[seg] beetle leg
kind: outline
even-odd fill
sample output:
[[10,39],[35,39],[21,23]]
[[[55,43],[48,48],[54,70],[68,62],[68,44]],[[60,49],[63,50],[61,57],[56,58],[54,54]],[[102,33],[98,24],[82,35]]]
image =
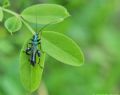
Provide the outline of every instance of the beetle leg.
[[26,54],[29,55],[30,55],[31,48],[29,46],[25,51]]
[[42,56],[41,55],[40,51],[38,49],[37,52],[38,57]]
[[42,67],[39,63],[40,63],[40,58],[41,54],[39,50],[37,50],[37,54],[39,58],[38,64],[39,64],[41,69],[43,69],[43,65]]
[[30,43],[32,42],[28,43],[28,45],[32,46],[32,43]]
[[33,43],[29,43],[27,44],[31,44]]
[[38,65],[40,62],[40,56],[41,54],[39,50],[36,51],[38,52],[36,52],[39,58]]
[[40,62],[40,57],[39,59],[39,63],[38,63],[41,69],[45,68],[39,64]]
[[28,43],[27,44],[27,48],[28,48],[30,47],[28,46],[33,44],[30,42]]
[[41,45],[41,42],[38,42],[38,45]]
[[32,41],[33,41],[33,39],[29,39]]
[[39,42],[41,39],[36,40]]

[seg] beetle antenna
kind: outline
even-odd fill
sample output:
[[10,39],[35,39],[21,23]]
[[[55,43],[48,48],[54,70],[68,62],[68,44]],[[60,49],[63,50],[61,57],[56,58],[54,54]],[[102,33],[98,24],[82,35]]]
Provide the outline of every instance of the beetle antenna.
[[49,23],[45,25],[37,32],[39,33],[40,31],[40,40],[42,35],[42,30],[51,24],[52,23]]
[[36,17],[36,33],[37,31],[38,26],[37,23],[37,15]]
[[47,24],[43,26],[38,32],[40,32],[45,28],[51,24]]

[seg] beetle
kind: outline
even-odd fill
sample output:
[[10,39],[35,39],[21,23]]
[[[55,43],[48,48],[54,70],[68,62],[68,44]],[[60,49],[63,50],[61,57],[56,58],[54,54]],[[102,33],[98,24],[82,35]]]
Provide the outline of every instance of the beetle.
[[[39,33],[40,31],[42,36],[42,31],[41,30],[45,27],[41,28],[38,32],[37,29],[37,15],[36,17],[36,29],[37,33],[36,31],[35,33],[30,41],[27,45],[27,48],[25,50],[26,55],[30,56],[29,57],[30,64],[34,67],[36,65],[37,61],[37,56],[39,58],[38,63],[39,65],[40,61],[41,53],[42,53],[41,50],[41,38],[39,38]],[[43,68],[41,65],[39,66],[42,68]],[[46,25],[45,24],[45,26],[46,26]]]
[[36,60],[37,56],[39,58],[38,65],[40,63],[41,49],[40,51],[41,47],[41,39],[39,38],[39,34],[37,33],[35,33],[32,38],[30,42],[27,44],[27,48],[25,50],[26,55],[28,55],[30,59],[29,60],[31,65],[34,66],[35,66],[37,62]]
[[[34,67],[36,65],[37,61],[37,56],[39,58],[38,63],[39,65],[40,61],[40,58],[43,51],[42,52],[41,46],[41,42],[42,30],[49,25],[52,24],[51,22],[45,25],[38,31],[37,30],[37,23],[36,26],[36,31],[37,31],[33,36],[31,40],[27,45],[27,47],[24,52],[27,53],[25,54],[29,56],[29,58],[30,64]],[[37,16],[36,18],[36,23],[37,21]],[[41,65],[39,66],[42,68],[43,68]],[[40,32],[40,36],[39,38],[39,34]]]

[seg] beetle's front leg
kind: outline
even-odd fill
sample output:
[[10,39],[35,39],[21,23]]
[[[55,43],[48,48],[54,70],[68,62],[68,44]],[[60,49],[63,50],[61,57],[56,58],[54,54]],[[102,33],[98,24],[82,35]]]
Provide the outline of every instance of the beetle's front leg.
[[26,54],[29,55],[30,55],[31,48],[29,46],[25,51]]

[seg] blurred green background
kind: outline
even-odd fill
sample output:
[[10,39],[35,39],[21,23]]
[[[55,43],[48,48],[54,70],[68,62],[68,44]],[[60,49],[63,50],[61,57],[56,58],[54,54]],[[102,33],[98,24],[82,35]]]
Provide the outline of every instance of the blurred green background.
[[[71,17],[67,18],[64,22],[51,26],[44,30],[51,30],[62,33],[72,38],[81,48],[85,56],[85,64],[80,67],[73,67],[59,62],[49,56],[47,56],[43,75],[42,80],[42,84],[39,90],[32,94],[35,95],[113,95],[119,95],[120,93],[120,36],[120,8],[119,3],[120,5],[120,0],[10,0],[11,6],[8,8],[19,13],[25,8],[34,4],[43,3],[53,3],[62,5],[67,8],[71,15]],[[28,95],[21,83],[19,76],[19,56],[20,50],[24,42],[30,37],[31,33],[24,27],[13,35],[11,36],[8,32],[4,27],[3,21],[0,25],[0,95]],[[4,20],[11,15],[5,14]]]

